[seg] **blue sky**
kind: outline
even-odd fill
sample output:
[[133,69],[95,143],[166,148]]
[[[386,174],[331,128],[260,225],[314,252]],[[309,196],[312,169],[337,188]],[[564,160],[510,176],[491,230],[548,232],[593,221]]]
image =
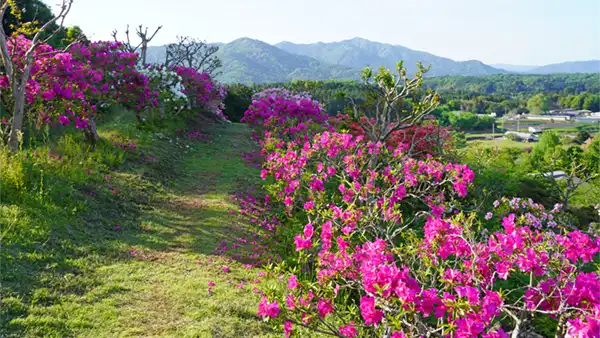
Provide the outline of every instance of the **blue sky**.
[[[110,38],[111,31],[116,28],[122,32],[127,24],[134,25],[164,26],[152,44],[171,43],[177,35],[187,35],[215,42],[229,42],[240,37],[250,37],[270,43],[276,43],[284,40],[301,43],[338,41],[355,37],[399,45],[458,60],[476,59],[488,63],[504,63],[528,65],[537,65],[576,60],[600,59],[600,0],[371,0],[367,1],[337,0],[303,0],[299,1],[271,0],[76,0],[67,22],[78,25],[95,40]],[[49,5],[59,0],[45,0]]]

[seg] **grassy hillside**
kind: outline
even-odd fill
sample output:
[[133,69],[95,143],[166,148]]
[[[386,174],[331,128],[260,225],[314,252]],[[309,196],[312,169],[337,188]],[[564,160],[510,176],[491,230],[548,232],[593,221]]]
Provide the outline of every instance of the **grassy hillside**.
[[[215,125],[204,129],[207,136],[193,137],[174,136],[177,125],[160,130],[139,131],[134,120],[123,114],[116,114],[98,128],[103,140],[95,149],[89,148],[78,133],[62,135],[46,145],[12,155],[2,148],[1,193],[1,291],[0,337],[66,337],[75,336],[98,337],[132,336],[157,337],[252,337],[281,336],[267,329],[256,315],[257,297],[252,289],[258,270],[224,256],[210,255],[222,240],[230,241],[244,234],[245,225],[229,213],[237,208],[229,195],[254,185],[258,169],[246,165],[238,154],[254,149],[245,125]],[[212,294],[207,291],[209,280],[215,283]],[[243,281],[248,282],[241,290],[233,287]],[[228,266],[232,272],[224,273],[223,266]],[[124,144],[124,149],[113,142]]]

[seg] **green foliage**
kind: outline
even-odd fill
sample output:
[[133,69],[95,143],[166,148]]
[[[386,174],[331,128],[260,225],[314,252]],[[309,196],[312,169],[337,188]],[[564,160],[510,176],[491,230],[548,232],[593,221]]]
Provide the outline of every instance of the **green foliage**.
[[241,84],[235,84],[226,86],[227,92],[228,93],[224,101],[225,107],[224,113],[230,121],[235,122],[239,122],[244,115],[244,113],[248,108],[252,102],[252,96],[254,92],[251,87],[246,86]]
[[453,127],[454,129],[462,131],[483,130],[491,130],[494,123],[495,123],[495,119],[490,116],[482,116],[480,117],[473,113],[469,112],[450,111],[446,111],[441,114],[440,119],[442,125],[448,125]]
[[[517,94],[525,94],[534,95],[540,93],[544,93],[575,94],[587,91],[594,93],[600,93],[600,82],[598,82],[598,75],[593,73],[586,73],[582,74],[563,74],[541,75],[529,75],[503,74],[473,77],[457,76],[450,76],[430,78],[425,81],[425,86],[432,87],[442,94],[448,92],[465,93],[494,94],[504,95]],[[493,86],[494,90],[490,92],[488,89]]]
[[527,108],[531,113],[536,114],[542,114],[548,111],[551,106],[551,102],[550,97],[544,94],[540,93],[530,98],[527,103]]
[[[3,22],[2,22],[4,30],[8,36],[10,35],[18,30],[16,29],[25,23],[29,27],[23,27],[23,28],[32,29],[39,28],[54,18],[50,7],[40,0],[16,0],[11,2],[17,6],[10,6],[10,8],[5,15]],[[55,25],[49,29],[58,27]]]
[[588,94],[585,98],[583,102],[582,107],[583,109],[588,110],[595,112],[600,111],[600,95],[594,95]]
[[81,28],[78,26],[71,26],[67,28],[65,36],[67,41],[69,43],[74,41],[78,39],[83,40],[87,40],[87,39]]
[[[542,181],[547,181],[554,192],[560,196],[561,203],[567,207],[572,199],[578,195],[584,193],[584,187],[588,186],[589,182],[597,179],[600,172],[600,141],[593,140],[587,147],[573,146],[565,149],[558,134],[554,132],[547,132],[542,135],[539,142],[534,148],[529,158],[526,158],[524,166],[531,172],[536,173],[536,178]],[[552,177],[547,173],[561,171],[563,171],[563,177],[557,178]]]
[[533,149],[531,156],[531,164],[533,167],[537,167],[541,165],[546,158],[551,157],[557,148],[560,144],[560,136],[555,132],[544,132],[539,139],[539,141]]
[[591,136],[588,132],[584,130],[580,130],[577,134],[576,138],[575,138],[574,142],[578,144],[582,144],[586,141],[591,138]]
[[[5,31],[8,36],[14,33],[23,34],[30,38],[45,24],[54,18],[51,8],[47,4],[40,0],[15,0],[10,2],[14,4],[7,12],[2,23]],[[45,31],[41,35],[42,39],[49,37],[54,31],[59,30],[47,43],[50,45],[57,48],[65,47],[77,38],[84,35],[80,27],[76,26],[59,29],[59,25],[56,22],[49,25]]]
[[516,141],[521,141],[521,139],[517,134],[511,133],[504,136],[506,137],[506,138],[512,141],[518,142]]
[[458,130],[462,130],[463,131],[468,130],[472,130],[476,127],[478,122],[478,118],[475,114],[468,112],[450,112],[448,118],[450,125]]
[[585,166],[591,170],[596,173],[600,173],[600,137],[596,136],[585,148],[585,152],[582,159],[585,164]]
[[540,181],[530,176],[528,168],[522,164],[524,160],[522,150],[515,148],[487,148],[476,147],[468,149],[462,157],[462,161],[467,164],[475,173],[475,179],[473,189],[469,195],[475,205],[490,204],[495,200],[503,196],[515,196],[528,197],[549,207],[560,201],[559,197],[549,184],[545,181]]
[[452,135],[455,148],[459,149],[466,148],[467,146],[467,140],[466,135],[464,132],[460,132],[452,131]]

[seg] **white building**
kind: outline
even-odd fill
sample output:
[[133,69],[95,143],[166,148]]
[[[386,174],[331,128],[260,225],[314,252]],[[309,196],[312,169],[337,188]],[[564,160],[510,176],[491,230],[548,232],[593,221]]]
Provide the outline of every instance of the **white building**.
[[543,121],[565,121],[565,122],[573,120],[573,116],[565,115],[527,115],[526,119],[530,120]]
[[508,131],[505,133],[505,137],[508,135],[512,134],[515,135],[521,139],[524,140],[532,142],[536,142],[539,140],[538,136],[535,135],[530,133],[525,133],[512,131]]
[[569,108],[571,109],[557,110],[551,110],[546,114],[548,115],[577,116],[584,116],[588,115],[593,112],[586,110],[577,110],[573,109]]

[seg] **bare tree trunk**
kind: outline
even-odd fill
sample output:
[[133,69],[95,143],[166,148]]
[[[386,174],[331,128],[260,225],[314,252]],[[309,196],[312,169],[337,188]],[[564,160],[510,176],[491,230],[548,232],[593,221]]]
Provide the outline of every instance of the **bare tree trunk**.
[[87,136],[90,142],[94,144],[101,139],[100,138],[98,134],[95,119],[89,119],[88,121]]
[[[13,117],[12,124],[10,130],[10,135],[8,139],[8,145],[11,150],[15,152],[19,150],[19,140],[23,131],[23,121],[25,118],[25,93],[26,89],[25,85],[19,85],[18,81],[15,81],[13,88],[13,95],[15,102],[13,110]],[[29,79],[30,68],[26,67],[23,75],[23,79]]]
[[141,48],[141,52],[142,66],[146,67],[146,60],[147,48],[147,44],[144,40],[144,42]]
[[559,317],[555,338],[561,338],[565,337],[566,331],[566,326],[567,318],[564,314]]
[[8,144],[10,149],[15,152],[19,150],[19,140],[22,129],[24,117],[25,99],[25,89],[23,85],[20,89],[19,87],[15,86],[14,92],[15,98],[13,118],[9,140]]

